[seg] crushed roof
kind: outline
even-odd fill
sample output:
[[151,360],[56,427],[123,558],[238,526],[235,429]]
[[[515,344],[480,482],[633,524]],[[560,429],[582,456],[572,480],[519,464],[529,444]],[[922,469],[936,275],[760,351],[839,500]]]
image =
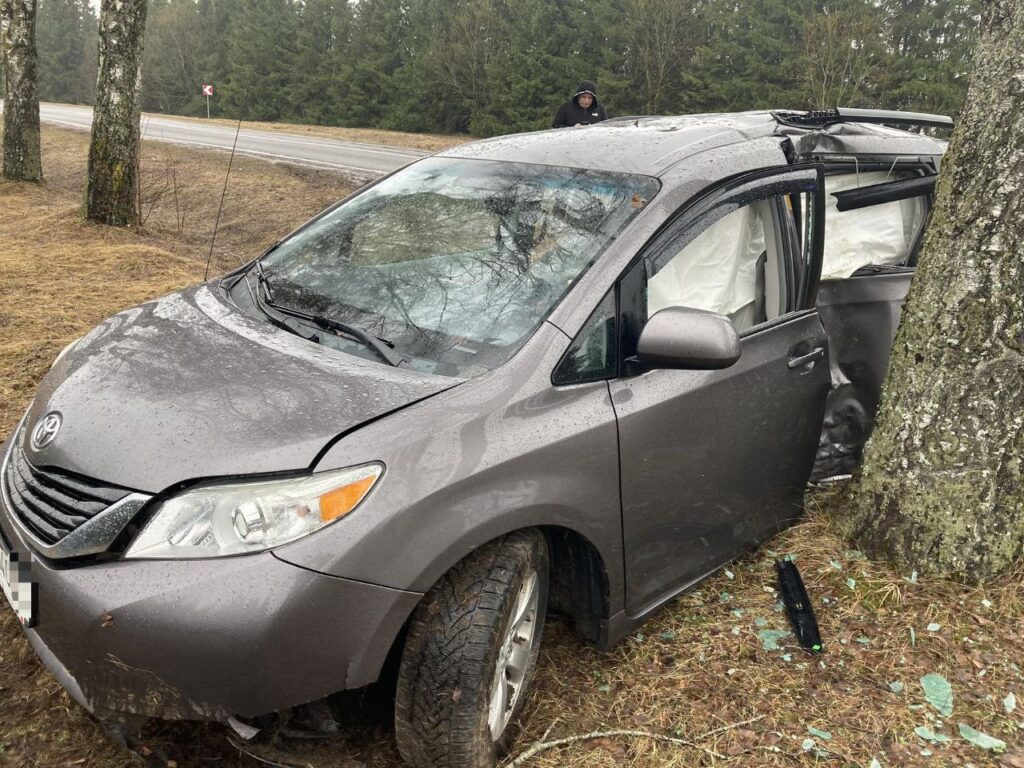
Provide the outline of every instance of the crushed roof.
[[636,117],[616,118],[580,129],[564,128],[509,135],[465,144],[442,152],[441,156],[521,162],[660,176],[670,167],[701,152],[749,140],[776,135],[791,137],[801,154],[841,154],[845,152],[883,151],[889,155],[909,154],[938,155],[944,150],[946,142],[926,136],[884,126],[845,122],[822,128],[799,128],[781,125],[770,111],[725,114],[708,114],[662,117]]

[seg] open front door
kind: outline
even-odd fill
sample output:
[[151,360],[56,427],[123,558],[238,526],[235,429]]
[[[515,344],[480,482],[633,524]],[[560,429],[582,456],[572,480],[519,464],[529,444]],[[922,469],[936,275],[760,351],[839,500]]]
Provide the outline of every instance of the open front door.
[[820,220],[823,202],[819,167],[755,174],[733,182],[683,212],[646,250],[618,287],[624,357],[632,356],[642,324],[658,309],[682,305],[728,315],[742,338],[740,361],[725,370],[641,370],[609,383],[619,429],[627,610],[636,617],[785,525],[801,511],[803,491],[814,458],[829,381],[826,334],[812,304],[821,254]]

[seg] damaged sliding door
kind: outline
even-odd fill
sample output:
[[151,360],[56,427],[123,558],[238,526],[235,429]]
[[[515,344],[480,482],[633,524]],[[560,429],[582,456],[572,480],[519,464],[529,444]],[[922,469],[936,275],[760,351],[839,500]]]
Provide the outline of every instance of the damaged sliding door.
[[831,386],[812,477],[813,481],[851,474],[861,461],[863,447],[872,429],[902,308],[911,281],[934,190],[935,166],[926,162],[894,168],[861,164],[833,166],[826,177],[827,204],[822,277],[816,303],[829,338]]

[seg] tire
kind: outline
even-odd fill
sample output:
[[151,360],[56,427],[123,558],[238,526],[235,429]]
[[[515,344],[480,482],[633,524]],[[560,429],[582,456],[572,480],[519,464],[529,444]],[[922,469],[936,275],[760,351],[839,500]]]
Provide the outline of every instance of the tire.
[[[534,673],[542,632],[548,592],[548,559],[545,539],[539,531],[520,531],[484,546],[455,566],[429,591],[414,613],[402,655],[397,686],[395,715],[397,744],[403,760],[416,768],[492,768],[510,743]],[[495,695],[500,689],[504,695],[503,706]]]

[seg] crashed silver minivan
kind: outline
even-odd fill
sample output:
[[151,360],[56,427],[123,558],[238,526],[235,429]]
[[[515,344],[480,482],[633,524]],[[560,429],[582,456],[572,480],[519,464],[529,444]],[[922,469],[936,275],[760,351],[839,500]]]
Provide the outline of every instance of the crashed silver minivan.
[[685,589],[797,518],[808,478],[849,473],[871,428],[892,339],[919,247],[945,142],[908,129],[949,126],[948,118],[904,113],[841,110],[617,119],[593,127],[510,136],[461,146],[412,164],[331,207],[235,273],[119,313],[61,352],[4,450],[0,491],[0,583],[39,657],[78,703],[101,718],[129,723],[147,717],[228,721],[241,730],[259,718],[373,683],[394,662],[397,742],[403,757],[414,766],[487,766],[509,741],[534,669],[546,610],[563,612],[586,640],[608,647]]

